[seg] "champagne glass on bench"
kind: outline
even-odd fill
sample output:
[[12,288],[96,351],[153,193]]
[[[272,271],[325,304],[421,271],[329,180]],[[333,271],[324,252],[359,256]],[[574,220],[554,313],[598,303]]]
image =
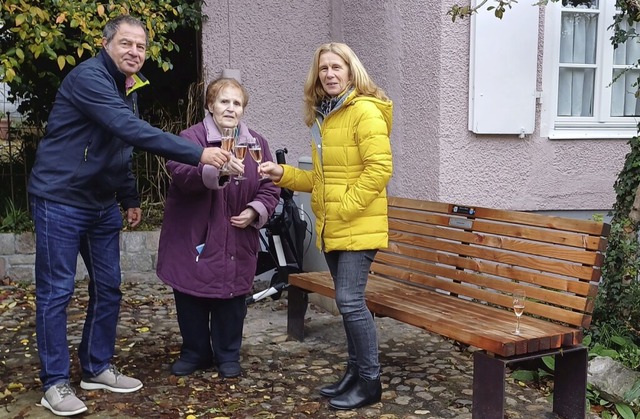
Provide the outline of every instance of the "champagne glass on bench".
[[525,304],[526,294],[524,289],[515,289],[512,294],[513,298],[513,306],[515,314],[517,319],[515,331],[513,333],[517,335],[521,335],[520,326],[520,318],[523,313],[525,308]]

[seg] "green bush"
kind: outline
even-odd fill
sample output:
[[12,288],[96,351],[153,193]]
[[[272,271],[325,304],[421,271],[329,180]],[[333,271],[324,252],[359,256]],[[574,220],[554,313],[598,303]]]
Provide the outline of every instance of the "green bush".
[[5,210],[3,215],[0,219],[0,232],[7,233],[20,233],[33,231],[33,224],[29,212],[25,210],[16,207],[12,200],[6,199],[4,204]]

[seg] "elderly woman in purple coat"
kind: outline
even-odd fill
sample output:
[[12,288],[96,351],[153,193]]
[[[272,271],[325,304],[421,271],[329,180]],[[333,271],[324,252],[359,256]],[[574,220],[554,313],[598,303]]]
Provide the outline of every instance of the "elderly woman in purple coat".
[[[259,246],[259,231],[278,204],[280,191],[270,180],[260,179],[256,162],[248,156],[244,161],[234,158],[221,171],[209,165],[194,167],[171,161],[166,164],[173,178],[168,192],[159,244],[157,272],[160,279],[173,288],[179,326],[183,341],[179,359],[170,367],[174,375],[188,375],[198,370],[217,366],[221,378],[232,378],[241,375],[240,356],[244,320],[247,312],[245,297],[251,292],[256,269]],[[249,98],[246,89],[235,79],[221,78],[209,84],[206,93],[207,112],[203,121],[183,131],[180,136],[206,147],[220,147],[223,128],[235,128],[236,143],[258,141],[266,161],[272,158],[266,139],[240,121]],[[239,180],[237,175],[243,175],[244,179]]]

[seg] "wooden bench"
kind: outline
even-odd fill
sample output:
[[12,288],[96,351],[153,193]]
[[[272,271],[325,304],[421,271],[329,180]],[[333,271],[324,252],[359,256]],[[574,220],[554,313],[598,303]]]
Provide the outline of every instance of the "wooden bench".
[[[586,411],[587,349],[581,345],[584,330],[590,325],[609,229],[605,223],[520,212],[391,197],[389,201],[390,248],[379,251],[372,265],[366,292],[367,305],[374,315],[386,316],[479,349],[474,352],[473,417],[503,419],[507,364],[549,355],[555,355],[553,411],[562,417],[584,419]],[[335,298],[333,283],[328,271],[289,275],[288,335],[299,340],[304,339],[304,318],[307,306],[307,294],[311,292]],[[515,288],[525,288],[527,299],[525,313],[521,319],[521,335],[514,334],[516,320],[511,294]]]

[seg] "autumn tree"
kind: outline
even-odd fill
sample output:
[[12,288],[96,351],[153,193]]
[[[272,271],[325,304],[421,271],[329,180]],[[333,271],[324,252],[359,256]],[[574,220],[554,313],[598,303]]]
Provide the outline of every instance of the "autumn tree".
[[18,109],[28,120],[37,124],[45,121],[62,78],[78,63],[94,55],[101,44],[103,26],[109,19],[121,14],[130,14],[140,18],[145,24],[149,34],[148,57],[166,72],[174,67],[166,55],[180,48],[170,36],[178,27],[186,27],[199,29],[202,23],[201,0],[111,0],[94,2],[85,0],[3,0],[0,4],[0,81],[6,82],[10,89],[10,100],[22,99]]

